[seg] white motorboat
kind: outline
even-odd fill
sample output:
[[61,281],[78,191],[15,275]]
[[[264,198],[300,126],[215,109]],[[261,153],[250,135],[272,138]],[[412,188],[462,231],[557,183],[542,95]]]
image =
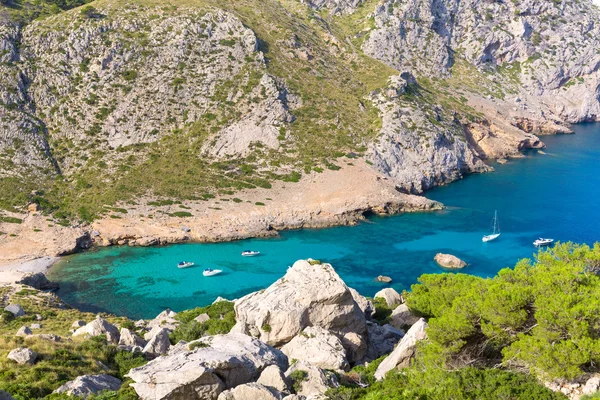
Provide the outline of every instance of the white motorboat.
[[493,222],[493,233],[482,237],[482,242],[488,242],[494,240],[500,236],[500,229],[497,216],[497,211],[495,211]]
[[203,271],[203,276],[213,276],[221,273],[222,271],[223,270],[215,269],[208,268]]
[[182,261],[177,264],[178,269],[179,268],[186,268],[194,266],[196,264],[193,262],[186,261]]
[[538,247],[550,245],[552,242],[553,244],[554,239],[544,238],[537,238],[533,243],[534,246]]
[[240,254],[243,256],[248,257],[255,256],[260,254],[260,251],[246,250],[245,250]]

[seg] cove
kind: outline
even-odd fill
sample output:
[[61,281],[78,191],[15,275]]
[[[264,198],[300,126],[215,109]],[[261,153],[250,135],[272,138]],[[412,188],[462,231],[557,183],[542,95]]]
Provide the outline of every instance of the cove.
[[[583,124],[574,127],[576,135],[542,137],[546,144],[545,155],[530,150],[523,159],[515,159],[504,165],[493,164],[497,172],[470,176],[453,184],[428,191],[427,196],[447,205],[447,210],[390,217],[374,217],[357,226],[316,230],[284,231],[277,239],[253,239],[236,242],[212,244],[184,244],[161,247],[108,247],[66,257],[50,270],[49,278],[60,283],[59,295],[69,304],[87,311],[105,311],[134,318],[151,318],[168,307],[177,311],[210,304],[218,296],[232,299],[266,287],[279,278],[295,260],[310,257],[331,263],[348,285],[369,297],[386,285],[373,281],[376,276],[382,274],[393,278],[392,287],[399,291],[410,288],[422,274],[446,272],[432,260],[437,252],[449,252],[470,263],[461,272],[487,277],[495,275],[500,269],[513,266],[519,259],[531,257],[536,251],[531,242],[541,236],[559,240],[592,244],[600,239],[600,124]],[[494,210],[498,210],[502,236],[493,242],[481,243],[481,236],[490,232]],[[207,278],[201,275],[205,267],[224,269],[224,274]],[[175,265],[182,260],[192,260],[200,266],[179,270]],[[262,255],[245,259],[239,255],[245,249],[260,250]]]

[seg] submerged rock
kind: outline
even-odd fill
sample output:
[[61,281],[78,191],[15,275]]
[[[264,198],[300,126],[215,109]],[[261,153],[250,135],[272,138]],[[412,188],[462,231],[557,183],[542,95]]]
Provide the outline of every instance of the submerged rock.
[[392,278],[387,276],[380,275],[375,279],[379,282],[387,283],[391,283],[392,282]]
[[239,332],[257,337],[271,345],[279,346],[289,342],[305,328],[309,326],[316,326],[327,330],[339,337],[346,350],[348,360],[352,362],[363,358],[366,352],[366,324],[365,315],[356,302],[351,291],[337,274],[330,264],[319,264],[301,260],[295,263],[284,276],[265,290],[250,294],[236,301],[235,308],[237,322],[232,331]]
[[433,259],[441,266],[447,268],[451,268],[458,269],[467,266],[467,263],[457,257],[453,255],[448,254],[438,253]]
[[62,393],[81,398],[86,398],[92,395],[94,395],[106,390],[111,391],[118,391],[122,383],[119,379],[109,375],[103,374],[98,375],[88,375],[80,376],[71,381],[68,382],[58,388],[52,393]]

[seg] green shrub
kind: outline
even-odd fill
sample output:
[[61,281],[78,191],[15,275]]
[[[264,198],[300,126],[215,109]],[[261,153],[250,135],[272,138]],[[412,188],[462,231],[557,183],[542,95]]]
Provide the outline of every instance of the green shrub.
[[266,332],[268,333],[271,332],[272,328],[271,327],[268,323],[265,322],[262,326],[261,329]]
[[294,370],[289,376],[289,377],[292,382],[292,386],[294,390],[294,392],[298,393],[302,388],[302,382],[306,380],[308,376],[308,372],[303,370]]
[[144,356],[140,353],[134,353],[127,351],[118,351],[114,357],[114,362],[116,366],[119,373],[119,378],[123,379],[126,374],[132,369],[143,365],[148,362]]
[[[205,307],[200,307],[178,313],[176,317],[181,323],[170,335],[171,342],[175,344],[181,340],[192,341],[206,335],[211,335],[228,333],[235,324],[235,313],[232,302],[225,301],[221,301]],[[208,314],[210,319],[203,323],[199,323],[193,319],[204,313]]]
[[181,217],[179,218],[186,217],[191,217],[194,215],[189,212],[185,211],[178,211],[176,212],[171,213],[168,215],[175,217]]
[[386,300],[378,297],[373,299],[372,301],[375,307],[375,312],[372,316],[372,319],[376,321],[380,324],[384,324],[388,323],[390,317],[393,311],[393,309],[388,306]]

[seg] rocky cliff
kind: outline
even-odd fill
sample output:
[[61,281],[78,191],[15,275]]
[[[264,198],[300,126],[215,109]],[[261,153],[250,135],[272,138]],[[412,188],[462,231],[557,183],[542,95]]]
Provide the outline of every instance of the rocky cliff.
[[523,149],[544,147],[537,135],[571,132],[567,124],[598,119],[600,105],[598,101],[598,11],[589,0],[577,2],[543,0],[487,1],[478,0],[336,1],[231,2],[224,0],[177,1],[167,7],[146,0],[135,4],[116,0],[104,0],[29,22],[4,13],[0,34],[0,180],[9,189],[0,195],[3,207],[21,207],[32,189],[37,191],[47,209],[62,211],[61,217],[89,220],[106,213],[106,209],[139,193],[157,197],[201,199],[246,187],[267,187],[276,179],[295,181],[308,172],[340,168],[340,159],[364,158],[381,174],[392,179],[402,192],[418,193],[470,173],[489,171],[482,159],[518,155]]

